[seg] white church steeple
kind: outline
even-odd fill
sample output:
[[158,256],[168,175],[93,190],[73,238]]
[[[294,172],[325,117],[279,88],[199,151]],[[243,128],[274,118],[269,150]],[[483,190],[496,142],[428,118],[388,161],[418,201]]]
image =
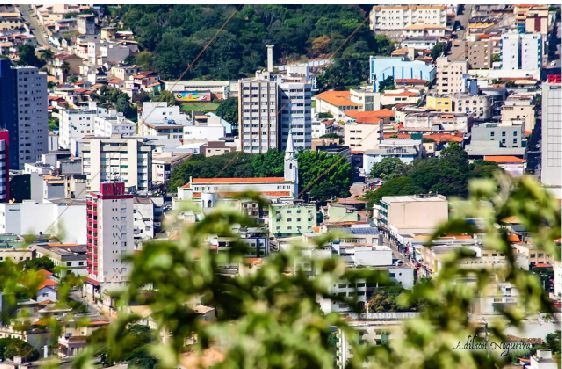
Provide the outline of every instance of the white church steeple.
[[291,129],[289,130],[287,140],[286,150],[285,152],[284,173],[285,181],[293,183],[293,196],[296,198],[298,195],[298,164],[297,160],[295,156],[293,138]]

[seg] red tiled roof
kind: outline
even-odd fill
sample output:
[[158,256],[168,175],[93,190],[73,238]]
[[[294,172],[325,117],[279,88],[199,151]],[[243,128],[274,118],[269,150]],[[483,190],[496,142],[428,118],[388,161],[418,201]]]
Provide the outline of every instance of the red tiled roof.
[[424,138],[431,139],[438,142],[451,142],[449,141],[458,142],[462,142],[463,138],[460,136],[455,135],[447,133],[437,133],[433,134],[427,134],[422,137]]
[[517,158],[519,157],[506,155],[504,156],[498,155],[496,156],[490,155],[488,156],[484,156],[484,161],[487,161],[499,163],[525,163],[526,161],[525,159]]
[[408,133],[399,133],[391,132],[387,132],[383,134],[383,138],[386,139],[410,139],[411,137],[412,136]]
[[37,288],[37,290],[40,290],[46,287],[53,287],[58,285],[59,284],[55,281],[51,279],[45,279]]
[[420,79],[396,79],[395,82],[397,84],[420,84],[424,85],[428,82],[427,81]]
[[45,269],[41,269],[37,271],[38,273],[42,275],[46,278],[53,275],[53,273]]
[[316,94],[316,99],[319,99],[336,106],[361,106],[361,104],[355,103],[351,101],[351,95],[350,91],[326,91],[322,93],[317,95]]
[[234,178],[195,178],[191,181],[195,184],[206,183],[257,183],[255,184],[262,183],[278,183],[285,182],[285,177],[261,177],[239,178]]
[[386,109],[381,110],[367,111],[349,110],[345,112],[346,116],[355,119],[356,123],[374,124],[378,124],[385,118],[393,118],[395,115],[394,111]]

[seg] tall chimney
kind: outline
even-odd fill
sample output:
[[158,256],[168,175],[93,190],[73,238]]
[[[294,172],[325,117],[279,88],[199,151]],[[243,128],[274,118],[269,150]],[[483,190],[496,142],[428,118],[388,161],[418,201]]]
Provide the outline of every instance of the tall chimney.
[[269,73],[273,73],[273,51],[274,45],[266,45],[267,49],[267,70]]

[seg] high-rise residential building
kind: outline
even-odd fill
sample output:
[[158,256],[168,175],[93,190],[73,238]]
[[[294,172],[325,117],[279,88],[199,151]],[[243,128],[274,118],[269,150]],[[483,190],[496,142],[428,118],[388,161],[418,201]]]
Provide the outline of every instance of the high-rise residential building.
[[19,148],[18,157],[18,168],[22,168],[25,163],[34,162],[41,159],[41,154],[48,152],[48,101],[47,76],[44,72],[40,74],[37,67],[18,66],[13,68],[15,72],[17,100],[18,141],[11,143]]
[[552,188],[557,197],[562,198],[562,146],[561,91],[560,76],[558,75],[556,80],[554,77],[549,76],[549,81],[542,86],[542,130],[541,177],[541,182],[546,186]]
[[540,33],[529,33],[525,34],[513,33],[507,33],[502,35],[501,46],[502,70],[533,70],[540,69],[542,65],[542,38]]
[[542,65],[542,36],[538,33],[531,33],[527,34],[520,34],[521,44],[521,53],[520,51],[521,59],[521,65],[520,69],[527,70],[540,69]]
[[238,110],[239,126],[239,141],[240,151],[251,153],[264,153],[271,149],[279,149],[279,144],[278,140],[279,132],[279,107],[278,103],[279,97],[278,85],[276,81],[255,78],[255,79],[239,80]]
[[82,142],[83,171],[86,176],[88,186],[88,190],[99,191],[100,183],[117,180],[124,182],[125,186],[128,190],[148,190],[152,179],[152,153],[153,145],[147,140],[140,138],[115,136],[110,138],[96,138],[98,137],[85,138]]
[[293,138],[294,148],[298,151],[310,149],[312,136],[311,109],[311,91],[312,85],[305,81],[298,81],[284,80],[279,83],[280,97],[280,136],[281,150],[285,150],[289,132],[291,131]]
[[0,203],[8,202],[9,198],[9,136],[9,132],[6,130],[0,130]]
[[89,193],[86,200],[87,226],[87,268],[89,277],[102,284],[104,289],[121,288],[128,279],[129,267],[124,257],[130,255],[134,251],[133,196],[126,193],[124,182],[106,182],[100,184],[99,191],[94,191]]
[[2,101],[2,111],[0,115],[0,126],[8,130],[10,137],[10,169],[22,169],[25,163],[39,161],[41,154],[48,151],[48,106],[47,76],[43,73],[39,73],[38,68],[25,66],[12,66],[8,59],[0,60],[0,101]]
[[239,147],[240,151],[251,153],[264,153],[271,149],[285,150],[289,131],[293,133],[295,150],[310,149],[312,132],[311,109],[312,81],[308,73],[291,73],[289,69],[285,75],[273,73],[273,46],[268,44],[268,70],[256,73],[255,78],[239,80],[238,110],[239,126]]
[[450,61],[444,56],[440,56],[436,61],[436,86],[438,95],[450,95],[454,93],[464,93],[466,88],[466,78],[468,69],[466,60],[464,61]]

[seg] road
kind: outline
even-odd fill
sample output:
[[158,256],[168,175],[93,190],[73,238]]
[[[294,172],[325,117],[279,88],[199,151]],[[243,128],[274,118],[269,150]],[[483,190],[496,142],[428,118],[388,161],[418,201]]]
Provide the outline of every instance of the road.
[[45,30],[36,17],[32,14],[32,10],[29,4],[20,4],[19,9],[24,20],[33,28],[32,32],[40,46],[53,50],[54,51],[56,50],[49,44],[48,39],[44,36],[46,35]]

